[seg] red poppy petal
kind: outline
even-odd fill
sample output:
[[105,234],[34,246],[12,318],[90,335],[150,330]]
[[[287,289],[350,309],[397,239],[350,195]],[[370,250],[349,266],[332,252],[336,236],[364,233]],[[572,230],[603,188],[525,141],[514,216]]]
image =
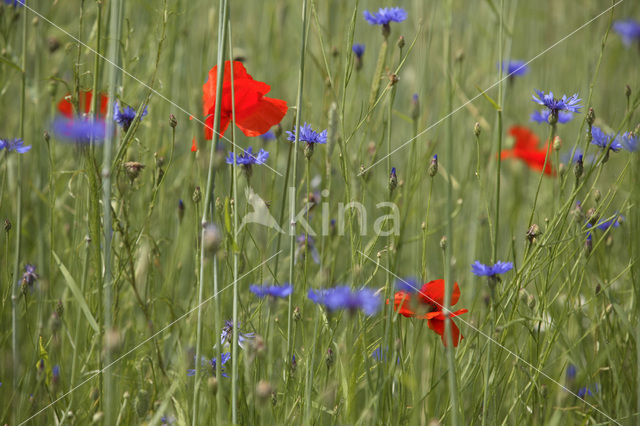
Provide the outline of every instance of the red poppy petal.
[[[205,121],[205,140],[209,140],[213,139],[213,128],[214,116],[209,114]],[[221,116],[220,127],[220,134],[223,136],[230,122],[230,117],[226,116]]]
[[[445,326],[444,319],[431,319],[428,323],[429,328],[441,336],[441,339],[445,347],[447,346],[445,332]],[[459,329],[455,323],[456,322],[451,321],[451,335],[454,347],[457,347],[459,342],[462,338]]]
[[196,139],[195,136],[192,140],[191,152],[196,152],[198,150],[197,146]]
[[[431,281],[423,285],[419,293],[420,300],[424,303],[430,304],[439,309],[444,305],[444,301],[445,281],[442,279]],[[451,306],[455,305],[458,301],[460,296],[460,290],[458,285],[455,281],[451,299]]]
[[287,112],[287,103],[283,100],[264,97],[257,103],[250,113],[242,116],[238,115],[236,123],[246,136],[258,136],[264,134],[283,119]]
[[[400,291],[395,293],[394,298],[394,310],[400,314],[406,317],[412,317],[416,314],[407,307],[410,303],[411,295],[409,292]],[[386,304],[389,304],[389,300],[387,298]]]
[[532,131],[525,127],[516,125],[510,128],[509,133],[512,136],[516,139],[514,147],[514,150],[537,150],[539,145],[539,139]]
[[58,103],[57,108],[59,112],[63,115],[68,118],[73,118],[73,107],[71,103],[67,98],[67,97],[71,95],[67,95]]

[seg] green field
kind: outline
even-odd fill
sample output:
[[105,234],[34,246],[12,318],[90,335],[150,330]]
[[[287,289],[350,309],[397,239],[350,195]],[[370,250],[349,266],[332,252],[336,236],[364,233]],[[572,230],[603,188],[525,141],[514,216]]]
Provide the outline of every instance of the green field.
[[[0,1],[0,314],[0,423],[9,425],[266,424],[640,425],[640,170],[640,4],[635,0],[462,0],[382,2],[370,0],[130,0]],[[275,296],[258,297],[253,286],[279,286]],[[496,273],[475,263],[511,262]],[[535,123],[530,117],[535,111],[551,116]],[[510,70],[499,63],[521,61]]]

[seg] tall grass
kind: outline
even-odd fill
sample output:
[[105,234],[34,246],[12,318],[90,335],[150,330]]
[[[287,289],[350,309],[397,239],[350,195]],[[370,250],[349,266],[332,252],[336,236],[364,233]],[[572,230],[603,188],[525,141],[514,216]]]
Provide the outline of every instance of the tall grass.
[[[428,424],[637,424],[640,417],[638,248],[638,152],[602,150],[591,143],[593,126],[614,134],[637,130],[640,103],[639,42],[627,48],[611,27],[616,20],[640,17],[640,7],[632,2],[551,2],[493,1],[401,2],[409,18],[391,23],[387,34],[363,20],[363,11],[397,5],[368,1],[185,2],[181,0],[86,2],[28,2],[23,8],[0,4],[0,138],[22,137],[31,150],[23,154],[0,150],[0,221],[6,220],[0,239],[1,318],[7,325],[0,334],[0,421],[9,424],[213,424]],[[271,141],[239,132],[241,91],[234,89],[231,116],[222,116],[223,73],[218,73],[213,140],[203,139],[202,86],[211,67],[239,58],[253,78],[271,86],[267,96],[286,100],[290,108]],[[422,318],[406,318],[385,303],[409,277],[445,281],[444,310],[468,309],[468,313],[446,321],[443,341]],[[58,103],[67,95],[77,110],[83,108],[82,91],[104,92],[109,97],[107,138],[84,146],[63,141],[52,129]],[[382,304],[376,314],[325,309],[307,298],[308,291],[341,285],[375,290]],[[569,123],[549,125],[530,122],[534,89],[581,96],[583,108]],[[543,143],[561,138],[543,157],[556,173],[549,175],[501,152],[514,149],[511,126],[526,125]],[[239,154],[248,146],[269,151],[267,163],[246,168],[225,164],[227,153]],[[497,280],[472,275],[472,262],[512,261],[515,267]],[[257,299],[248,285],[288,283],[295,289],[286,299]],[[328,129],[327,140],[307,156],[299,128],[306,121],[316,130]],[[113,102],[135,107],[138,117],[126,131],[113,123]],[[525,76],[508,76],[496,65],[507,59],[532,60]],[[283,231],[242,220],[252,211],[274,218]],[[23,277],[26,263],[35,265],[38,279],[32,284]],[[225,319],[235,324],[229,342],[220,342]],[[211,223],[218,227],[220,248],[211,252]],[[136,177],[127,172],[128,161],[145,165]],[[88,114],[93,118],[100,109],[100,98],[94,95]],[[351,50],[354,42],[367,45],[360,61]],[[450,307],[454,281],[460,286],[460,301]],[[451,332],[455,323],[464,337],[455,348]],[[434,153],[440,160],[437,175],[428,173]],[[397,219],[385,215],[393,212],[383,201],[398,207]],[[232,120],[226,132],[219,132],[222,119]],[[615,227],[595,226],[622,217]],[[570,158],[583,154],[584,169]]]

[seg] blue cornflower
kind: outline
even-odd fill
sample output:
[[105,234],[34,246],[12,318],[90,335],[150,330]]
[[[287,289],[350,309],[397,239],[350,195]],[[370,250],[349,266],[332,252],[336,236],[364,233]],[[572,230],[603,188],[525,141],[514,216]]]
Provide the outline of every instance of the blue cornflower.
[[367,22],[372,25],[389,25],[390,22],[401,22],[407,19],[407,12],[403,8],[397,7],[386,7],[384,8],[379,8],[377,14],[375,11],[373,14],[368,11],[364,11],[364,17]]
[[20,6],[24,6],[24,0],[3,0],[5,4],[16,7]]
[[0,150],[5,149],[9,152],[14,151],[21,154],[28,152],[31,148],[31,145],[27,146],[24,146],[24,141],[20,138],[16,138],[12,139],[0,139]]
[[513,262],[506,262],[498,261],[495,265],[491,266],[485,265],[479,262],[480,261],[475,261],[472,265],[472,272],[477,276],[482,276],[495,277],[496,275],[505,273],[513,268]]
[[26,264],[25,267],[25,271],[22,278],[22,284],[27,286],[32,287],[36,280],[39,278],[35,271],[36,271],[36,266],[31,264]]
[[[115,100],[114,107],[113,117],[114,121],[122,127],[125,132],[128,131],[129,128],[136,116],[136,110],[129,106],[125,106],[124,109],[120,109],[119,101]],[[141,115],[141,119],[148,114],[146,105],[145,108]]]
[[[592,139],[591,143],[598,146],[604,150],[608,145],[610,150],[616,152],[622,149],[622,145],[618,140],[613,134],[608,134],[604,133],[600,127],[593,126],[591,130]],[[609,147],[609,142],[611,144]]]
[[[518,76],[522,76],[528,73],[529,69],[525,61],[517,60],[505,60],[502,64],[502,69],[504,73],[505,73],[510,77]],[[497,66],[499,67],[500,65],[498,62]]]
[[313,260],[316,264],[320,264],[320,257],[315,245],[315,239],[310,235],[303,234],[297,237],[297,247],[295,253],[295,263],[300,256],[305,256],[307,252],[310,252]]
[[[303,126],[300,127],[299,136],[299,141],[304,142],[308,144],[325,144],[327,141],[327,129],[326,129],[319,133],[313,130],[310,125],[305,122]],[[295,141],[295,132],[287,131],[288,137],[286,138],[290,141]]]
[[568,111],[570,112],[579,113],[579,109],[583,107],[580,105],[581,99],[579,99],[577,93],[568,98],[565,94],[561,99],[556,99],[551,91],[546,96],[544,92],[536,89],[535,91],[537,95],[532,96],[533,101],[548,108],[552,112],[557,113],[560,111]]
[[[235,328],[232,321],[225,320],[225,324],[222,329],[221,334],[221,344],[224,345],[231,343],[234,328],[238,331],[238,343],[241,348],[245,349],[245,342],[247,342],[254,339],[256,333],[244,333],[240,332],[240,324]],[[223,356],[223,363],[226,362]]]
[[[231,358],[231,352],[221,353],[221,377],[229,377],[225,372],[223,367],[226,362]],[[203,356],[201,358],[201,366],[207,365],[207,363],[211,366],[212,370],[212,374],[215,375],[217,360],[215,357],[209,360]],[[195,369],[187,369],[187,376],[194,376],[196,371]],[[194,359],[195,361],[195,356]]]
[[[531,114],[530,118],[532,122],[544,123],[548,123],[549,117],[551,113],[549,109],[545,109],[541,111],[536,110]],[[564,124],[572,120],[574,114],[570,112],[560,111],[558,114],[558,124]]]
[[263,285],[265,286],[251,285],[249,288],[250,291],[260,298],[264,298],[266,296],[270,296],[274,298],[278,297],[283,298],[289,296],[293,291],[293,286],[290,284],[286,284],[281,286],[271,285],[273,286]]
[[575,379],[575,378],[577,371],[576,367],[572,364],[570,364],[567,366],[566,375],[567,380],[571,380]]
[[626,46],[630,46],[634,41],[640,41],[640,22],[630,18],[628,19],[615,21],[612,26],[613,30],[621,36],[623,42]]
[[323,305],[330,311],[341,309],[347,309],[353,312],[360,309],[367,315],[373,315],[378,311],[380,304],[380,299],[372,289],[364,288],[353,291],[349,286],[337,286],[337,287],[316,291],[309,289],[308,297],[315,303]]
[[[590,388],[588,387],[581,387],[578,391],[577,396],[582,399],[584,399],[586,395],[587,396],[593,396],[593,393],[592,393]],[[595,384],[594,389],[594,393],[598,393],[600,390],[600,386],[599,384]]]
[[[269,156],[269,152],[264,150],[265,149],[260,149],[258,153],[254,155],[252,146],[244,150],[244,153],[236,155],[236,164],[240,165],[249,166],[254,165],[252,164],[260,165],[265,163]],[[233,164],[233,152],[229,152],[228,156],[226,158],[226,164]]]
[[572,164],[576,162],[581,158],[584,164],[589,164],[594,162],[595,156],[592,154],[584,158],[583,152],[580,148],[576,148],[573,157],[570,159],[572,150],[565,153],[560,157],[560,162],[564,164]]
[[102,141],[105,137],[105,122],[101,120],[92,121],[88,119],[78,117],[70,119],[63,117],[59,117],[52,123],[53,131],[57,137],[73,142],[83,144],[89,143],[92,139],[96,142]]
[[[624,219],[624,217],[616,213],[615,217],[609,220],[605,220],[595,225],[599,230],[605,231],[612,227],[615,228],[619,227],[621,223]],[[588,227],[590,227],[589,224]]]
[[352,50],[353,52],[358,59],[361,59],[365,51],[365,46],[364,44],[356,43],[354,45],[353,43]]
[[640,139],[639,135],[633,132],[626,132],[620,136],[619,135],[619,140],[623,147],[630,152],[634,152],[638,150]]
[[276,138],[276,136],[274,132],[270,130],[259,136],[261,140],[265,142],[268,141],[275,140]]
[[409,293],[413,293],[419,290],[419,283],[417,277],[408,277],[403,279],[396,279],[395,283],[395,287],[400,291],[404,291]]

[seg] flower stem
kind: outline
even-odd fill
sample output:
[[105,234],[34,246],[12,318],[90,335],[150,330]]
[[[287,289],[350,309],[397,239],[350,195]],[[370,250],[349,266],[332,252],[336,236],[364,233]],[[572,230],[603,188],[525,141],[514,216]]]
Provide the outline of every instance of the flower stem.
[[[298,145],[299,143],[303,90],[307,27],[308,23],[307,18],[307,0],[303,0],[302,9],[302,29],[300,51],[300,60],[296,106],[295,135],[295,139],[293,143],[293,167],[291,181],[292,189],[290,192],[292,195],[290,201],[290,222],[289,226],[290,240],[289,284],[294,286],[294,272],[295,252],[296,232],[295,209],[295,198],[296,190]],[[287,333],[287,357],[285,361],[285,365],[289,365],[291,359],[292,349],[291,329],[292,313],[292,293],[288,298]]]
[[[211,144],[206,188],[204,196],[203,209],[201,225],[206,223],[209,211],[213,212],[213,207],[211,204],[214,199],[213,195],[214,181],[214,162],[215,148],[219,140],[220,115],[222,92],[222,83],[224,72],[219,71],[224,69],[224,56],[227,34],[226,30],[227,18],[227,4],[226,0],[219,0],[219,9],[217,60],[216,91],[216,96],[214,112],[213,133],[213,139]],[[200,374],[200,356],[202,328],[202,306],[204,283],[205,245],[201,243],[200,252],[200,260],[197,313],[196,346],[195,367],[193,398],[192,413],[192,425],[198,425],[198,397]],[[205,226],[201,227],[201,242],[204,238]]]
[[[453,235],[453,197],[452,178],[454,171],[452,121],[451,114],[447,116],[446,125],[447,169],[449,176],[447,183],[447,222],[446,229],[447,241],[445,249],[445,260],[446,264],[444,269],[445,277],[444,311],[448,313],[445,316],[445,331],[448,374],[448,382],[452,416],[451,421],[454,426],[459,424],[458,415],[459,413],[457,387],[455,372],[455,364],[452,334],[452,321],[450,315],[451,294],[453,289],[451,259],[452,255]],[[448,0],[447,5],[447,32],[445,38],[445,53],[446,71],[447,111],[453,111],[453,90],[451,78],[452,74],[451,53],[452,22],[453,14],[452,0]]]

